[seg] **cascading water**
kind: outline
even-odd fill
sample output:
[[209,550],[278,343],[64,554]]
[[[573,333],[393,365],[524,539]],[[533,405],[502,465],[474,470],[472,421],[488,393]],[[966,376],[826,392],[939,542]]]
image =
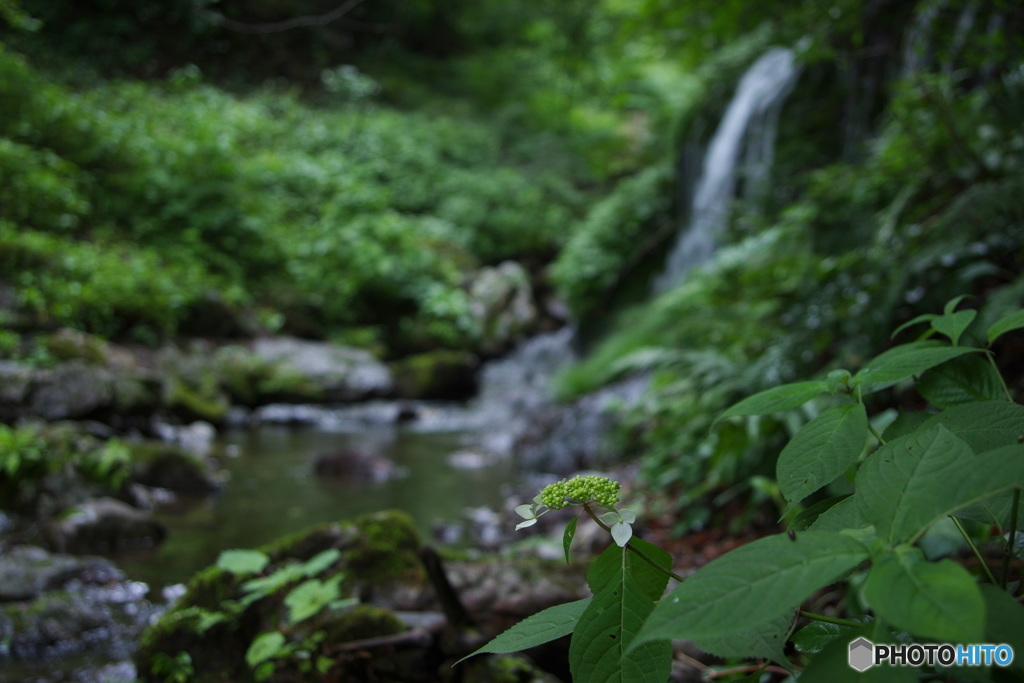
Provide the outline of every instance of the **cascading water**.
[[[655,283],[655,292],[662,292],[679,283],[689,269],[708,260],[713,253],[727,224],[730,205],[735,195],[736,177],[742,150],[746,148],[745,162],[748,176],[753,182],[747,184],[755,191],[764,187],[772,158],[775,124],[786,97],[795,85],[799,73],[792,50],[777,47],[769,50],[756,61],[741,78],[734,96],[708,148],[692,198],[689,227],[682,231],[667,259],[664,271]],[[752,131],[760,131],[760,135],[752,135]]]

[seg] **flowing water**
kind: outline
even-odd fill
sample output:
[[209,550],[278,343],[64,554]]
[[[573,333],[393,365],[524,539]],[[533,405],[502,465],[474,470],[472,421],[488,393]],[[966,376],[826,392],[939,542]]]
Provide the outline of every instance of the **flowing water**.
[[747,174],[755,191],[764,187],[774,144],[774,126],[786,97],[795,84],[799,73],[792,50],[778,47],[767,51],[744,74],[708,147],[691,201],[690,224],[683,229],[668,256],[663,274],[655,282],[655,292],[663,292],[680,283],[690,269],[707,261],[713,253],[727,226],[730,206],[735,196],[737,173],[744,148]]

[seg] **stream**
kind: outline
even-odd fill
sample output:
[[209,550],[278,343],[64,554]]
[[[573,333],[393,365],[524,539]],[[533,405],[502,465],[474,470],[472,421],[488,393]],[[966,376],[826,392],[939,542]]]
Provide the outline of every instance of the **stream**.
[[[133,579],[146,582],[154,591],[189,579],[197,571],[215,562],[220,551],[231,548],[252,548],[314,524],[331,522],[374,511],[397,508],[410,514],[423,538],[430,540],[440,525],[450,525],[464,519],[466,510],[502,501],[502,487],[514,478],[511,459],[487,460],[469,448],[470,434],[460,431],[431,431],[409,426],[374,425],[358,429],[332,430],[320,425],[268,425],[222,432],[215,443],[213,453],[228,477],[223,494],[200,499],[182,500],[159,510],[156,516],[169,529],[166,541],[154,549],[116,557],[117,564]],[[356,448],[389,458],[399,467],[400,475],[378,483],[320,477],[313,473],[313,459],[319,454],[347,448]],[[468,460],[475,467],[453,467],[453,454],[456,462]]]

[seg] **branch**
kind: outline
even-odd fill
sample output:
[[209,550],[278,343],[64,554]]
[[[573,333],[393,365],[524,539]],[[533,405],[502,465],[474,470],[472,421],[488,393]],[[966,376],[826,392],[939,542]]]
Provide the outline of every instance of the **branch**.
[[[296,17],[276,22],[256,23],[241,22],[226,17],[222,14],[203,8],[197,8],[198,13],[216,25],[237,32],[249,34],[265,34],[281,32],[302,27],[326,25],[340,19],[365,0],[348,0],[336,8],[322,15],[311,15]],[[381,30],[373,25],[363,24],[363,26],[372,30]]]

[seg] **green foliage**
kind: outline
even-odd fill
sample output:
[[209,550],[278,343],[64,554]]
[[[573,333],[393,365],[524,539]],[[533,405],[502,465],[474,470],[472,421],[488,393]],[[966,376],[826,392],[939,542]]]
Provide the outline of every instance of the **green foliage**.
[[[964,358],[983,357],[995,366],[990,349],[957,345],[969,340],[997,340],[1020,325],[1021,310],[1007,312],[981,330],[971,329],[978,312],[956,309],[964,297],[949,301],[941,314],[918,317],[909,326],[927,323],[938,339],[903,343],[869,360],[856,372],[833,370],[824,381],[802,381],[769,389],[747,398],[722,413],[717,429],[725,429],[736,419],[790,410],[826,397],[835,404],[801,427],[778,457],[776,474],[782,496],[794,511],[788,533],[767,536],[722,555],[685,578],[671,573],[669,554],[634,537],[612,545],[593,564],[587,576],[594,598],[547,610],[516,626],[476,652],[508,652],[512,647],[532,646],[571,631],[570,664],[575,680],[667,680],[671,653],[668,640],[689,639],[713,653],[736,658],[754,656],[772,659],[811,680],[840,680],[849,669],[840,654],[854,638],[866,634],[876,642],[1018,643],[1024,638],[1019,581],[1012,580],[1017,536],[1024,521],[1020,498],[1024,482],[1024,448],[1020,435],[1024,407],[1013,402],[1000,374],[995,374],[1004,396],[929,407],[926,419],[896,422],[885,438],[875,430],[866,410],[894,388],[930,377],[931,391],[943,397],[977,384],[969,373],[984,366],[964,366]],[[930,557],[922,550],[925,533],[950,518],[978,563],[963,563],[963,555]],[[842,582],[848,587],[837,617],[826,617],[800,609],[823,589]],[[816,494],[842,478],[852,483],[852,494],[824,499]],[[994,537],[1000,552],[994,569],[979,544]],[[934,674],[929,666],[900,674],[908,680],[927,680]],[[979,518],[996,530],[972,534],[965,524]],[[614,532],[584,501],[583,510],[605,529]],[[787,655],[782,645],[793,636],[799,655]],[[959,367],[955,375],[934,374],[950,363]],[[794,617],[815,622],[795,633]],[[669,575],[681,583],[663,597]]]

